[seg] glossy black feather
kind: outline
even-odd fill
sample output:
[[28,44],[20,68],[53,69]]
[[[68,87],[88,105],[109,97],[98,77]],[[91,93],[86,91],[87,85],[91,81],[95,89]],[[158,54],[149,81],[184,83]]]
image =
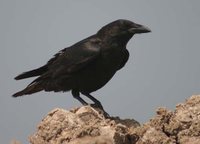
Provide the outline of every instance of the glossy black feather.
[[26,72],[21,74],[15,78],[17,80],[27,78],[29,77],[40,76],[32,82],[23,90],[14,94],[14,97],[30,94],[41,91],[41,90],[58,92],[59,91],[67,91],[71,90],[74,97],[78,99],[81,103],[86,104],[86,102],[79,96],[79,92],[89,97],[92,101],[100,103],[100,102],[91,96],[90,93],[99,89],[105,85],[113,76],[116,72],[124,66],[128,60],[129,56],[129,52],[126,48],[126,45],[133,35],[138,33],[142,33],[151,32],[148,28],[138,24],[132,22],[127,20],[117,20],[103,27],[95,34],[75,44],[60,51],[51,59],[43,66],[37,69]]

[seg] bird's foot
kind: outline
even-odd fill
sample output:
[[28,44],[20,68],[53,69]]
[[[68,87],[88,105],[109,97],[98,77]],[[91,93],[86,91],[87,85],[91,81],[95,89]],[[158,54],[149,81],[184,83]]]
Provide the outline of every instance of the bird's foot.
[[102,103],[93,103],[95,104],[90,104],[90,106],[96,109],[100,109],[98,110],[101,114],[102,112],[102,115],[106,118],[110,117],[110,115],[106,112],[101,104]]

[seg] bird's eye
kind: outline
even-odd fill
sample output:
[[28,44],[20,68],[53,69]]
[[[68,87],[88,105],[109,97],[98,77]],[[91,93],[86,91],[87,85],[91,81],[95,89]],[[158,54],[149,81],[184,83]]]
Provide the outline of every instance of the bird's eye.
[[126,23],[125,27],[128,29],[132,27],[133,27],[133,26],[132,22],[130,25],[130,23]]

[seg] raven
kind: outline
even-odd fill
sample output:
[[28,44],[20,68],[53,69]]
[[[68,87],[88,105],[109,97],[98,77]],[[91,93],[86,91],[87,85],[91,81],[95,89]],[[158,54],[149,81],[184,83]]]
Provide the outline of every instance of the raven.
[[16,97],[35,93],[43,90],[46,91],[63,92],[71,90],[73,97],[80,101],[84,105],[88,104],[85,100],[80,97],[80,93],[84,95],[93,101],[97,105],[102,107],[101,103],[97,99],[93,97],[90,93],[96,91],[102,87],[112,78],[115,73],[125,65],[129,57],[129,53],[126,47],[127,44],[134,34],[147,33],[152,31],[150,29],[142,25],[133,22],[128,20],[119,19],[104,26],[95,34],[87,38],[80,41],[69,47],[65,48],[60,51],[42,67],[29,71],[23,73],[14,78],[17,80],[23,79],[31,77],[39,76],[24,89],[12,95]]

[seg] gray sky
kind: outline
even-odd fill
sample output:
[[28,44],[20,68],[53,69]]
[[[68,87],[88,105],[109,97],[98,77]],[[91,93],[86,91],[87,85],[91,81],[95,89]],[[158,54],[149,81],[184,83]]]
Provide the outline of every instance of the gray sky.
[[107,111],[111,115],[123,118],[133,118],[141,122],[145,122],[154,115],[157,107],[163,106],[173,110],[176,103],[182,102],[191,95],[200,93],[200,59],[199,55],[200,51],[199,45],[200,21],[199,17],[200,13],[200,1],[190,0],[172,0],[164,1],[156,0],[152,1],[146,0],[102,0],[96,1],[92,0],[78,1],[70,0],[66,1],[62,0],[58,1],[52,0],[36,0],[32,1],[22,0],[0,0],[0,59],[1,73],[0,78],[1,84],[0,88],[1,92],[0,103],[0,143],[9,143],[11,139],[16,139],[27,144],[27,137],[35,131],[37,125],[46,114],[51,110],[56,107],[67,109],[80,106],[79,102],[73,98],[69,92],[65,93],[49,93],[43,92],[15,99],[11,97],[12,94],[22,89],[34,79],[29,79],[16,82],[13,78],[20,73],[43,65],[58,51],[79,41],[97,32],[101,27],[110,22],[121,18],[130,20],[148,26],[153,32],[147,34],[135,35],[127,45],[130,53],[130,59],[124,68],[118,72],[110,82],[103,88],[93,93],[102,103]]

